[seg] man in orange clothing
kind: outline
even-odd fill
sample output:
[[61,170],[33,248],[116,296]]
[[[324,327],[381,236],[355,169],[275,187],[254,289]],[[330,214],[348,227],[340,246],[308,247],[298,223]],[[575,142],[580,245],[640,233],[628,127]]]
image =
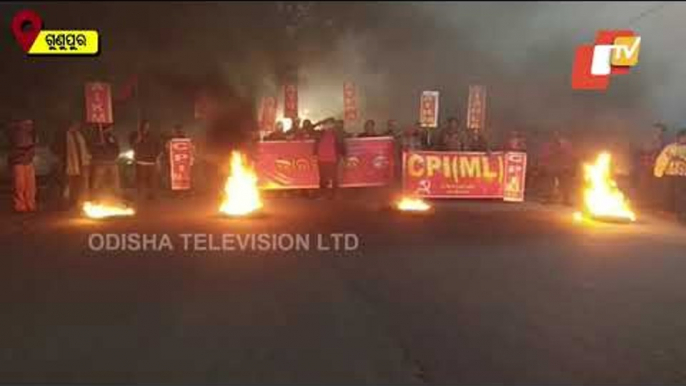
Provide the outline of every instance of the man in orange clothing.
[[33,162],[35,154],[36,134],[34,127],[33,121],[29,119],[16,121],[11,124],[8,129],[8,136],[10,147],[7,164],[11,168],[13,177],[13,203],[15,212],[22,213],[36,211],[36,180]]

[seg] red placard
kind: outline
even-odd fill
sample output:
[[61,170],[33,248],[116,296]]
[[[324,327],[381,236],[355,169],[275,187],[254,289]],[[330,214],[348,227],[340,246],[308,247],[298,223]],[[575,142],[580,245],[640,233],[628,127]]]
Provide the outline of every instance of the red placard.
[[[290,189],[319,188],[319,177],[316,158],[313,154],[314,141],[308,141],[284,141],[260,142],[258,146],[258,155],[257,170],[260,187],[264,189]],[[377,138],[359,138],[347,140],[348,155],[341,166],[341,187],[383,186],[392,182],[393,174],[393,139],[389,137],[379,137]]]
[[260,110],[260,129],[266,133],[269,133],[273,131],[275,127],[277,112],[277,98],[273,97],[263,97]]
[[[449,198],[497,198],[509,201],[523,201],[526,156],[524,153],[513,153],[495,152],[491,153],[471,152],[410,151],[403,153],[403,185],[405,191],[422,197]],[[506,189],[506,181],[511,184]]]
[[113,122],[112,104],[111,97],[111,89],[110,84],[102,82],[91,82],[85,84],[86,122],[88,123],[103,124],[112,124]]
[[504,179],[503,196],[504,201],[520,202],[524,201],[524,196],[526,176],[526,170],[527,158],[526,153],[520,152],[507,152],[505,155],[505,175]]
[[438,115],[439,91],[423,91],[421,96],[420,103],[420,122],[423,127],[438,127]]
[[358,113],[357,100],[357,93],[355,85],[353,82],[345,82],[343,87],[344,105],[344,120],[352,122],[357,120],[359,117]]
[[284,117],[294,119],[298,117],[298,89],[296,84],[289,84],[284,86]]
[[187,190],[191,188],[191,169],[193,161],[193,146],[190,139],[172,139],[170,142],[170,147],[169,152],[170,156],[171,188],[173,190]]
[[480,130],[485,127],[486,90],[484,86],[473,85],[469,87],[469,94],[467,114],[467,128]]

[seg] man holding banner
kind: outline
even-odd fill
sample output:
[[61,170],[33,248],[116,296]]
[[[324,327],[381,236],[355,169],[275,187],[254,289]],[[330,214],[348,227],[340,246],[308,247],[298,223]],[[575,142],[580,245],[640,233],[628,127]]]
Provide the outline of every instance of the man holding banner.
[[340,126],[335,124],[335,120],[332,118],[326,121],[321,134],[315,143],[314,150],[317,157],[318,166],[320,181],[320,188],[322,196],[327,189],[329,198],[334,198],[337,192],[339,181],[339,161],[345,157],[346,153],[346,148],[344,134]]

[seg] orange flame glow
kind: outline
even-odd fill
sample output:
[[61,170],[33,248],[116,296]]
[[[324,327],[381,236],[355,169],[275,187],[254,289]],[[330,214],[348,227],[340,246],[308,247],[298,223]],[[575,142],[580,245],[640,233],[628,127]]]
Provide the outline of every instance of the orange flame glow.
[[256,173],[246,164],[244,155],[237,151],[233,151],[231,158],[231,172],[225,184],[224,191],[225,197],[220,207],[219,211],[224,214],[235,216],[247,215],[263,207],[257,184],[258,181]]
[[406,197],[402,197],[396,204],[397,209],[403,211],[411,211],[420,212],[427,211],[432,207],[424,201],[419,198]]
[[96,203],[88,201],[84,203],[82,208],[83,212],[87,217],[95,219],[101,219],[110,217],[131,216],[135,214],[134,209],[120,204],[114,204]]
[[[618,220],[631,221],[635,221],[636,217],[624,195],[617,186],[611,175],[611,154],[604,152],[598,155],[594,164],[584,164],[584,171],[585,186],[583,194],[584,204],[583,212],[594,218]],[[574,216],[577,221],[583,215],[577,212]]]

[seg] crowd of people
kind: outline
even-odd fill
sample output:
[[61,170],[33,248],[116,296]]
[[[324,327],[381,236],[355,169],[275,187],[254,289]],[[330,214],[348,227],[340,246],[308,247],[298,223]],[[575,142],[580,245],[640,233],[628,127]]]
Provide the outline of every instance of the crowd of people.
[[[333,197],[337,191],[339,176],[339,163],[347,156],[345,138],[393,137],[397,156],[408,150],[461,151],[484,152],[499,150],[527,152],[527,139],[523,132],[511,131],[501,145],[488,140],[483,131],[463,127],[457,118],[451,116],[440,128],[424,128],[419,122],[402,130],[395,119],[388,120],[384,129],[378,129],[375,120],[365,120],[362,130],[356,134],[346,131],[344,120],[329,118],[314,123],[309,120],[293,120],[291,129],[286,131],[282,121],[277,122],[275,129],[259,141],[314,140],[313,153],[317,156],[320,178],[320,193]],[[121,155],[120,145],[112,125],[106,125],[95,129],[74,121],[58,134],[51,147],[59,160],[59,178],[68,207],[78,207],[89,198],[119,197],[122,192],[119,159]],[[686,221],[686,130],[679,131],[675,142],[669,143],[666,126],[657,124],[653,128],[653,139],[647,146],[636,150],[632,184],[638,198],[645,202],[653,200],[661,209],[676,212],[682,221]],[[572,204],[581,174],[579,155],[569,139],[557,131],[553,131],[540,148],[535,162],[529,162],[528,183],[534,183],[545,200]],[[164,138],[151,130],[150,122],[142,121],[137,129],[128,136],[130,146],[133,151],[137,197],[140,201],[154,199],[161,185],[169,187],[169,162],[168,143],[171,138],[186,138],[182,126],[176,125],[170,134]],[[25,119],[12,122],[6,130],[10,146],[8,162],[13,178],[13,204],[15,212],[31,212],[36,210],[36,178],[33,164],[36,142],[36,134],[31,120]]]
[[[74,121],[58,132],[49,143],[50,150],[57,159],[50,181],[58,189],[63,208],[80,208],[85,201],[92,199],[119,199],[123,194],[121,168],[122,147],[112,125],[93,127]],[[149,121],[142,121],[137,129],[128,136],[135,166],[136,198],[141,201],[154,199],[165,179],[169,174],[168,150],[169,140],[176,138],[186,138],[181,125],[176,125],[169,136],[161,136],[152,132]],[[36,197],[37,193],[34,160],[38,141],[33,121],[29,119],[15,120],[8,126],[6,131],[9,147],[7,163],[12,172],[13,188],[13,210],[18,213],[33,212],[37,210]]]

